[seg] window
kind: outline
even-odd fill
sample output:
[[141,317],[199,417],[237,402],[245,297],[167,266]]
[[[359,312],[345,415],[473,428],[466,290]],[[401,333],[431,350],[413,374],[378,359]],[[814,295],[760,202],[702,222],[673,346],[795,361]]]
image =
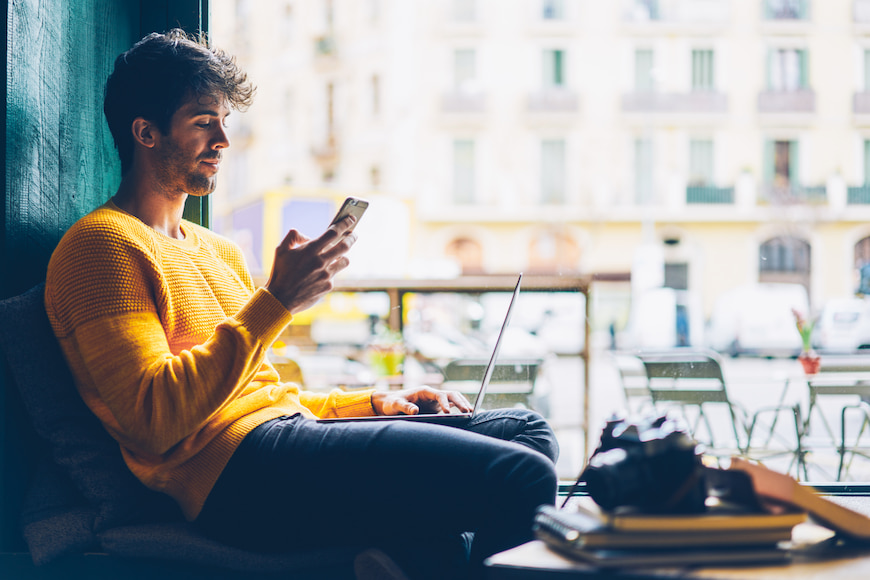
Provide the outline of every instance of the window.
[[808,14],[808,0],[765,0],[764,5],[764,14],[767,19],[805,19]]
[[472,49],[458,49],[454,51],[453,65],[454,77],[454,88],[458,90],[467,90],[476,78],[476,51]]
[[664,281],[663,286],[677,290],[686,290],[689,288],[688,277],[688,263],[682,262],[675,263],[673,262],[666,262],[664,265]]
[[373,116],[378,116],[380,113],[380,105],[381,96],[380,77],[375,73],[371,78],[370,88],[371,94],[371,112]]
[[864,91],[870,91],[870,49],[864,49],[863,54],[863,70],[864,74],[863,85]]
[[780,236],[768,240],[761,244],[759,251],[759,282],[800,283],[809,289],[810,263],[810,245],[805,241],[791,236]]
[[770,140],[765,143],[764,180],[766,184],[779,188],[787,188],[798,184],[798,167],[799,143],[794,140]]
[[807,51],[803,49],[784,49],[779,48],[769,50],[768,85],[769,90],[784,92],[802,90],[808,88],[808,62]]
[[695,186],[707,186],[713,184],[713,144],[712,140],[706,139],[693,139],[690,141],[689,162],[689,184]]
[[655,89],[653,72],[654,60],[654,52],[650,49],[637,49],[635,52],[635,90],[639,92],[647,92]]
[[635,189],[635,199],[637,203],[641,205],[651,203],[654,199],[653,176],[653,144],[651,139],[647,138],[637,138],[634,143],[634,167]]
[[473,140],[458,139],[453,141],[453,184],[454,202],[458,204],[468,204],[473,203],[475,196],[475,145]]
[[565,52],[559,49],[550,49],[543,52],[543,83],[545,88],[559,87],[563,87],[565,84],[564,70]]
[[563,203],[565,199],[566,166],[565,159],[565,141],[561,139],[542,140],[541,157],[541,203]]
[[692,52],[692,91],[711,91],[715,89],[714,62],[714,54],[713,50],[707,49],[694,49]]
[[545,20],[562,20],[565,16],[565,11],[564,0],[542,0],[542,18]]
[[452,0],[452,17],[455,22],[473,22],[477,19],[476,0]]
[[864,182],[865,186],[870,185],[870,139],[864,139],[863,144],[863,160]]

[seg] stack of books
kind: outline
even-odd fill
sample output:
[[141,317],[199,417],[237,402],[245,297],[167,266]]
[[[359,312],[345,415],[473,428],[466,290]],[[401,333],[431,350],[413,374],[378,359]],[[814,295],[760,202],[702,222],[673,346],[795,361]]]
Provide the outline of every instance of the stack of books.
[[772,562],[788,558],[788,552],[780,545],[791,540],[793,527],[807,520],[807,513],[797,511],[778,514],[698,515],[657,515],[624,513],[614,514],[578,507],[572,510],[559,510],[551,506],[542,506],[536,516],[535,529],[536,536],[558,551],[601,567],[660,566],[678,566],[696,563]]
[[692,564],[736,564],[783,561],[792,555],[792,532],[794,527],[810,519],[834,532],[835,536],[848,543],[866,546],[870,543],[870,517],[827,500],[810,487],[800,484],[787,475],[774,472],[760,465],[734,457],[730,469],[742,471],[750,477],[754,493],[770,511],[757,513],[719,514],[713,512],[688,515],[661,515],[632,512],[602,512],[593,502],[579,503],[569,510],[542,505],[537,514],[534,529],[536,537],[552,548],[568,556],[604,568],[642,566],[682,566]]

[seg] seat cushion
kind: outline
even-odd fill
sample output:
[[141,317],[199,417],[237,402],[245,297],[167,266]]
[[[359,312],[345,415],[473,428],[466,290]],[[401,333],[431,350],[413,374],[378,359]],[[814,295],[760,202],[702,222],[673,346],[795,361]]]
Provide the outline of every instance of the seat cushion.
[[[46,506],[38,506],[39,494],[29,496],[26,525],[31,526],[31,533],[40,526],[33,527],[40,514],[52,514],[45,519],[63,520],[58,498],[84,497],[84,502],[69,501],[70,510],[92,509],[94,532],[129,523],[181,519],[180,512],[171,499],[148,489],[132,475],[123,460],[119,447],[80,398],[59,345],[50,326],[44,306],[44,283],[19,296],[0,301],[0,346],[4,352],[13,381],[36,433],[44,441],[53,462],[61,468],[73,490],[42,495],[46,502]],[[47,520],[42,528],[50,527]]]

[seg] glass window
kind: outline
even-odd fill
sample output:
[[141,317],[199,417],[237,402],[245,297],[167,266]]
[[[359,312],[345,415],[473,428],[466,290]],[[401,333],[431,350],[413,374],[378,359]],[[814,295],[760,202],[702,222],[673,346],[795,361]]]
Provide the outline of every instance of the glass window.
[[473,203],[475,198],[475,144],[473,140],[458,139],[453,141],[453,180],[454,202],[458,204],[466,204]]
[[546,20],[562,20],[565,16],[564,0],[543,0],[542,5],[542,18]]
[[807,51],[803,49],[770,49],[769,64],[768,88],[775,91],[794,91],[808,88]]
[[865,185],[870,185],[870,140],[864,138],[863,145],[863,160],[864,182]]
[[712,140],[706,139],[692,139],[690,142],[689,173],[689,185],[711,185],[713,182],[713,144]]
[[562,203],[565,199],[566,178],[565,149],[565,141],[561,139],[542,140],[541,180],[542,190],[541,199],[543,203]]
[[694,49],[692,52],[692,91],[711,91],[715,89],[714,80],[714,54],[713,50],[707,49]]
[[467,88],[469,84],[475,80],[476,76],[476,51],[472,49],[458,49],[454,51],[454,88],[460,90]]
[[476,0],[452,0],[452,16],[454,21],[461,22],[474,22],[477,17],[477,4]]
[[653,177],[653,144],[651,138],[637,138],[634,143],[634,166],[635,188],[635,199],[638,204],[647,204],[652,202],[654,198]]
[[561,87],[565,85],[564,70],[564,66],[565,54],[563,50],[555,49],[549,49],[543,51],[543,79],[544,87]]
[[655,90],[653,73],[654,59],[654,52],[650,49],[637,49],[635,52],[635,90],[639,92],[645,92]]

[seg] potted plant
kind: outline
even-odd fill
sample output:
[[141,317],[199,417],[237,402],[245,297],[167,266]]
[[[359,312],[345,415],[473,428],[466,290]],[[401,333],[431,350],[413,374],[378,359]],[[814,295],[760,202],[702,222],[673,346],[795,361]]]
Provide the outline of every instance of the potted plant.
[[802,350],[798,358],[806,374],[816,374],[820,366],[820,358],[812,348],[811,337],[815,325],[815,321],[807,321],[796,309],[792,309],[797,329],[801,337],[802,343]]

